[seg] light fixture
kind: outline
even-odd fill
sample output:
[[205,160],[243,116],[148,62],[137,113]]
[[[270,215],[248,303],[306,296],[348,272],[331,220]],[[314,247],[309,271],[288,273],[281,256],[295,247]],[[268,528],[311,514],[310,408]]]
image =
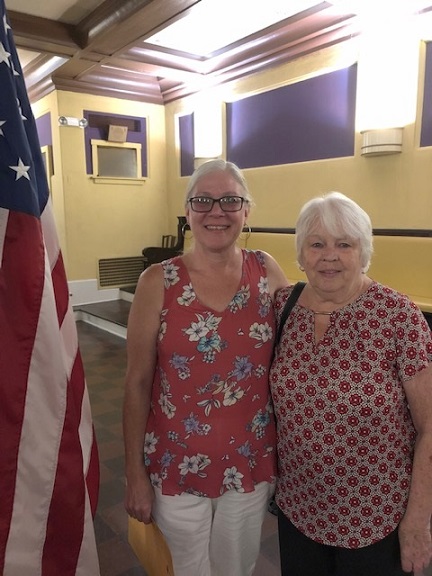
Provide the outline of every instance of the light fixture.
[[199,164],[206,160],[217,158],[222,155],[222,104],[220,100],[207,93],[202,92],[199,97],[194,109],[193,119],[194,125],[194,157],[196,160],[195,164]]
[[379,156],[400,153],[402,150],[402,144],[403,128],[387,128],[385,129],[376,129],[361,131],[362,139],[361,154],[365,156]]
[[87,119],[83,118],[80,119],[75,117],[65,116],[59,116],[58,121],[59,125],[62,126],[68,126],[84,128],[88,127],[88,123]]
[[[250,0],[199,0],[184,17],[177,20],[160,31],[146,39],[146,43],[154,44],[163,48],[173,49],[203,57],[207,56],[221,49],[225,46],[236,42],[295,14],[311,8],[316,4],[316,0],[272,0],[265,5],[265,10],[250,10]],[[227,22],[226,13],[230,13],[230,21]],[[198,28],[201,33],[195,33]]]
[[370,139],[372,145],[385,154],[401,151],[402,137],[401,127],[413,124],[416,119],[419,60],[420,47],[416,26],[415,17],[410,6],[412,2],[383,0],[377,1],[360,2],[362,6],[359,21],[362,31],[358,41],[359,52],[358,57],[356,115],[356,129],[362,134],[368,149]]

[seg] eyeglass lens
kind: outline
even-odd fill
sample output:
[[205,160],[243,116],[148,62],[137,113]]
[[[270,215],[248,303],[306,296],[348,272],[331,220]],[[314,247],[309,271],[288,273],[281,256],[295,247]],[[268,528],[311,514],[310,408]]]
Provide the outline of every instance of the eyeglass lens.
[[191,198],[189,200],[192,210],[196,212],[210,212],[213,207],[215,202],[218,202],[222,210],[226,212],[233,212],[241,210],[242,206],[243,206],[244,198],[237,196],[227,196],[217,199],[212,198],[208,197],[201,197],[197,197]]

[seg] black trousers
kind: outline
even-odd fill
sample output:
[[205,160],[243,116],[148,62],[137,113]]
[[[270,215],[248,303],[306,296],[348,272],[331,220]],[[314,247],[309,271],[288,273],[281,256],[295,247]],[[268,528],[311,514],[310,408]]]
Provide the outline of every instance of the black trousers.
[[382,540],[372,545],[356,549],[350,549],[317,543],[300,532],[294,526],[279,509],[278,514],[279,544],[282,576],[409,576],[402,569],[400,561],[400,550],[397,529],[392,533]]

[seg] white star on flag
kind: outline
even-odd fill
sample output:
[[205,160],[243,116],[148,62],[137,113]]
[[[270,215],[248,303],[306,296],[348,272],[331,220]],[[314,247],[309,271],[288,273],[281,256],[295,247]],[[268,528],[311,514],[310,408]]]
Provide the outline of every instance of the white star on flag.
[[3,23],[5,32],[7,35],[7,31],[11,29],[11,28],[8,22],[7,21],[6,15],[4,15],[3,18]]
[[17,172],[16,177],[16,181],[22,177],[24,177],[30,180],[30,175],[29,177],[28,171],[30,168],[30,166],[25,166],[21,158],[19,158],[17,166],[10,166],[8,167]]
[[22,120],[27,120],[27,119],[23,114],[21,106],[21,104],[18,98],[17,99],[17,106],[20,112]]
[[3,130],[1,128],[6,122],[7,121],[2,121],[0,120],[0,135],[3,136],[4,136]]
[[9,56],[10,58],[10,53],[5,50],[4,46],[0,41],[0,63],[5,62],[10,68]]

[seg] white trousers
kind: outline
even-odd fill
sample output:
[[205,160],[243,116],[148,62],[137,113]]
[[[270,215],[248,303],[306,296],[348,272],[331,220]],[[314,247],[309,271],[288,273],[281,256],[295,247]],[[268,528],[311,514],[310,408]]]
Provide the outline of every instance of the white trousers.
[[156,497],[153,507],[152,515],[164,534],[172,554],[175,576],[251,576],[259,554],[262,524],[267,508],[268,502],[274,490],[274,485],[262,481],[251,493],[241,493],[231,490],[225,493],[220,497],[211,499],[187,494],[172,496],[163,495],[160,490],[155,489]]

